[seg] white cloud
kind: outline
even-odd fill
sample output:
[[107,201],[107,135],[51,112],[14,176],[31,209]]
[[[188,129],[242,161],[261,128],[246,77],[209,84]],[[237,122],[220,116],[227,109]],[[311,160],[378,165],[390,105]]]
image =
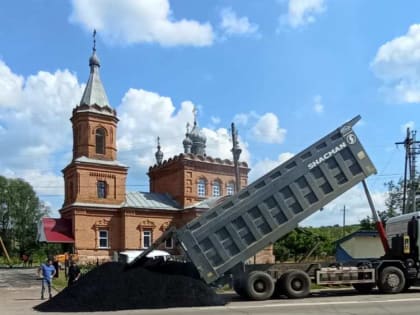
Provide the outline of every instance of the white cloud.
[[242,125],[242,126],[246,126],[248,123],[250,119],[253,114],[240,113],[235,115],[233,121],[234,119],[235,124]]
[[194,104],[188,101],[182,103],[181,108],[177,111],[170,98],[161,96],[156,93],[143,90],[129,89],[124,96],[118,109],[118,113],[120,120],[118,131],[119,136],[118,141],[119,157],[133,169],[140,168],[144,170],[155,163],[156,137],[159,136],[165,159],[182,152],[182,140],[185,136],[186,129],[185,128],[187,122],[193,120],[193,112]]
[[[41,195],[56,196],[64,196],[64,181],[62,176],[58,176],[50,171],[44,172],[38,169],[28,169],[19,171],[13,170],[8,170],[4,172],[10,178],[23,178],[33,186],[37,193]],[[42,196],[40,199],[42,200]]]
[[[360,223],[360,220],[366,218],[366,216],[372,217],[372,215],[366,196],[362,187],[359,185],[354,187],[325,206],[322,211],[319,211],[313,214],[308,218],[300,223],[301,226],[324,226],[343,225],[343,208],[346,207],[345,220],[347,225],[356,224]],[[371,196],[374,204],[377,211],[381,211],[385,210],[385,201],[387,197],[387,192],[371,192]]]
[[371,63],[371,68],[376,76],[382,81],[383,85],[381,91],[387,99],[393,102],[404,103],[415,103],[420,102],[420,24],[415,24],[410,26],[409,30],[405,35],[395,38],[381,46],[378,50],[374,59]]
[[[231,153],[232,146],[231,135],[228,129],[224,128],[220,128],[216,130],[212,130],[205,128],[203,130],[207,138],[207,149],[206,151],[208,156],[221,158],[222,159],[226,159],[233,160],[232,151]],[[242,151],[240,157],[240,161],[249,161],[250,157],[250,154],[248,150],[248,144],[242,141],[240,135],[238,138],[239,142],[239,146]]]
[[79,102],[84,87],[79,84],[76,77],[67,70],[58,70],[54,73],[40,71],[36,74],[25,78],[14,73],[4,62],[0,62],[0,123],[3,137],[0,137],[0,146],[4,149],[0,150],[0,174],[7,177],[19,177],[29,182],[38,194],[63,195],[63,185],[62,176],[59,171],[69,160],[69,153],[72,147],[71,124],[69,120],[72,108]]
[[269,143],[283,143],[286,133],[286,129],[280,128],[278,118],[275,114],[271,113],[267,113],[262,116],[259,119],[251,130],[252,133],[255,138],[262,142]]
[[16,105],[19,101],[23,83],[23,78],[11,72],[9,68],[4,62],[0,60],[0,107],[12,107]]
[[256,165],[252,165],[251,170],[249,176],[249,182],[252,182],[256,180],[270,171],[283,163],[294,156],[295,155],[289,152],[286,152],[279,155],[277,160],[274,160],[264,159],[254,164]]
[[234,11],[230,8],[224,8],[220,14],[221,18],[220,27],[225,35],[243,35],[256,34],[258,31],[258,24],[250,23],[248,17],[238,17]]
[[196,46],[207,46],[213,44],[214,36],[212,26],[208,23],[201,23],[197,21],[184,19],[176,20],[173,16],[170,6],[169,0],[118,0],[120,1],[108,0],[97,1],[91,0],[72,0],[73,11],[70,20],[81,25],[90,32],[95,28],[100,32],[101,36],[115,43],[129,44],[143,42],[154,43],[158,43],[163,46],[189,45]]
[[249,137],[253,138],[253,139],[263,143],[283,143],[287,130],[280,127],[278,117],[273,113],[267,113],[260,115],[252,110],[251,112],[247,113],[240,113],[235,115],[233,120],[235,124],[243,128],[247,132]]
[[216,124],[220,124],[221,120],[220,117],[212,116],[210,118],[212,123],[218,125]]
[[325,0],[289,0],[288,5],[288,13],[280,17],[280,21],[282,24],[286,24],[293,28],[297,28],[305,25],[311,23],[315,22],[316,16],[324,12],[326,8]]
[[313,99],[314,103],[313,108],[316,113],[320,114],[324,112],[324,106],[322,101],[322,97],[320,95],[316,95]]
[[[155,163],[156,137],[159,136],[163,153],[165,160],[183,152],[182,142],[185,137],[187,123],[192,123],[194,119],[193,114],[193,110],[195,106],[192,102],[188,101],[183,102],[179,110],[177,111],[170,98],[161,96],[156,93],[143,90],[130,89],[125,95],[118,110],[120,121],[118,131],[119,135],[118,139],[119,159],[130,166],[130,172],[137,174],[141,172],[146,172],[147,168]],[[216,130],[200,127],[207,138],[206,146],[206,152],[208,156],[226,159],[232,159],[231,149],[232,145],[228,129],[224,128],[220,128]],[[240,141],[240,145],[243,151],[241,155],[241,161],[248,161],[249,155],[246,144]]]

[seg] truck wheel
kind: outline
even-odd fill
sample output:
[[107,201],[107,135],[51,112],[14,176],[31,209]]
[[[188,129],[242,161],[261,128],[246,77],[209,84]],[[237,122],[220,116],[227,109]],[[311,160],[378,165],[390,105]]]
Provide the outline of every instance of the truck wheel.
[[233,288],[236,293],[240,296],[244,298],[246,298],[248,297],[246,291],[244,287],[244,278],[242,277],[234,277],[233,282]]
[[265,300],[270,298],[273,294],[275,288],[273,279],[268,273],[260,271],[253,271],[248,274],[245,285],[245,291],[247,295],[250,299],[257,300]]
[[378,283],[377,283],[379,290],[383,293],[399,293],[404,290],[405,286],[405,277],[403,272],[398,268],[393,266],[389,266],[384,268],[380,273]]
[[303,271],[299,270],[290,270],[282,275],[278,281],[280,281],[280,286],[281,290],[288,298],[292,298],[294,299],[307,297],[310,293],[310,287],[311,281],[307,273]]
[[376,285],[373,283],[355,283],[352,285],[355,290],[360,293],[365,294],[371,293],[371,292]]

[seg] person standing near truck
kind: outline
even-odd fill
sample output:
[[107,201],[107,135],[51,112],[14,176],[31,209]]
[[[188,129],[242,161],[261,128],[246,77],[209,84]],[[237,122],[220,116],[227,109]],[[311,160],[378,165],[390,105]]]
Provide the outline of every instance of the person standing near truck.
[[79,279],[80,275],[80,269],[76,262],[77,261],[71,260],[70,265],[68,271],[68,286],[70,286]]
[[49,296],[49,298],[52,298],[51,287],[52,280],[56,272],[56,270],[52,263],[52,259],[48,259],[46,263],[41,264],[41,265],[38,270],[38,274],[42,279],[41,299],[43,300],[44,298],[45,288],[47,285]]

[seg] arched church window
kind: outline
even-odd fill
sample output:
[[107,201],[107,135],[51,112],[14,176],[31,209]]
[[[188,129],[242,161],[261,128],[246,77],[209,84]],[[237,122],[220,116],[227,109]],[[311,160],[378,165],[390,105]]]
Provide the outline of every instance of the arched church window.
[[206,180],[202,178],[198,180],[197,187],[197,192],[199,197],[205,197],[206,195]]
[[229,182],[226,187],[226,191],[227,195],[233,195],[235,192],[235,186],[233,182]]
[[105,154],[105,129],[101,128],[98,128],[96,131],[96,139],[95,137],[96,143],[96,153],[99,154]]
[[221,194],[221,184],[219,180],[215,180],[214,182],[213,180],[212,187],[212,195],[215,197],[219,197]]

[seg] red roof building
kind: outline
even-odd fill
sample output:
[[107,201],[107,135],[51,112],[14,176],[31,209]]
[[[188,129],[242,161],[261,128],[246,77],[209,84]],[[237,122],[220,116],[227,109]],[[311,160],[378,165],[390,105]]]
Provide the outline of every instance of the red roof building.
[[38,229],[38,234],[39,232],[38,238],[40,242],[57,243],[74,243],[74,239],[72,235],[72,221],[67,219],[59,218],[41,218],[40,225]]

